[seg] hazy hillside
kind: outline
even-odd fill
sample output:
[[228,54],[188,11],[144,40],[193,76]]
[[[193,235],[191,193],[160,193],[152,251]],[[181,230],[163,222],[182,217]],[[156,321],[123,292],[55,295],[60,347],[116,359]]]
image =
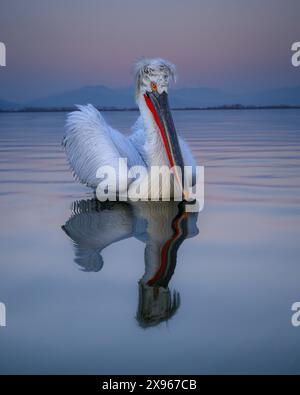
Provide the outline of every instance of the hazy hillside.
[[113,89],[100,85],[102,86],[89,86],[74,90],[53,95],[35,100],[27,103],[28,106],[39,107],[58,107],[71,106],[75,104],[82,104],[91,103],[97,106],[120,107],[130,107],[134,106],[133,90],[129,88],[119,89]]
[[18,107],[19,106],[15,103],[10,102],[5,100],[1,100],[0,98],[0,109],[5,109],[3,110],[9,109],[13,109]]
[[[202,87],[196,88],[190,88],[174,89],[170,91],[170,103],[172,108],[193,107],[206,107],[239,104],[244,105],[300,105],[300,86],[261,91],[254,94],[235,95],[229,94],[220,90]],[[124,88],[110,88],[102,86],[89,86],[74,90],[60,93],[41,98],[25,103],[15,104],[4,100],[0,100],[0,109],[9,109],[18,107],[29,107],[50,108],[69,107],[75,104],[82,104],[91,103],[96,106],[103,107],[131,108],[136,106],[134,99],[134,90],[132,87]]]
[[[28,103],[28,106],[39,107],[56,107],[71,106],[75,104],[81,104],[92,103],[97,106],[118,107],[135,107],[134,92],[133,88],[114,89],[103,86],[89,86],[83,88],[39,99]],[[171,90],[170,97],[171,106],[176,107],[189,107],[193,106],[198,107],[203,106],[229,104],[232,103],[231,97],[222,92],[217,90],[206,88],[185,88]]]
[[252,95],[245,96],[240,96],[238,99],[241,104],[260,105],[300,105],[300,85],[295,87],[286,87],[278,89],[274,89],[260,92]]

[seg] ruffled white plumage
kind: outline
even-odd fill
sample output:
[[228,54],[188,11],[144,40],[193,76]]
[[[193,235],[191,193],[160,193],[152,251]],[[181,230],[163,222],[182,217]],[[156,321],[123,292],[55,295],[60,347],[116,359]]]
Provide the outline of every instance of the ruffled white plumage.
[[[78,110],[68,114],[66,126],[66,133],[63,139],[63,145],[65,149],[68,161],[76,179],[90,187],[96,188],[99,182],[97,175],[97,171],[100,167],[109,165],[113,167],[118,178],[119,170],[119,158],[126,158],[127,162],[128,168],[139,165],[149,167],[146,143],[146,132],[142,117],[140,116],[132,127],[132,135],[126,136],[112,128],[104,119],[100,112],[93,105],[89,104],[85,106],[77,106]],[[192,154],[186,142],[179,136],[179,143],[181,148],[184,164],[195,168],[196,164]],[[128,186],[133,180],[128,178]]]
[[70,165],[76,178],[81,182],[91,187],[96,187],[100,180],[96,177],[97,171],[100,167],[109,165],[115,169],[117,176],[119,168],[119,158],[127,158],[128,168],[137,165],[145,166],[145,162],[132,142],[132,135],[130,139],[108,125],[99,111],[93,106],[89,104],[85,106],[77,106],[78,110],[68,114],[66,126],[66,134],[63,139],[63,144]]

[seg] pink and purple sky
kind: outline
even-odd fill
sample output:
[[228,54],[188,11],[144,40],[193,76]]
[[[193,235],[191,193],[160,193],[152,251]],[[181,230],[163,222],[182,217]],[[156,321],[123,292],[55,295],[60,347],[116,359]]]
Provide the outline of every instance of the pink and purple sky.
[[176,64],[179,76],[178,86],[203,86],[221,89],[234,94],[279,87],[300,85],[300,69],[291,65],[291,44],[300,40],[300,0],[292,0],[122,0],[2,0],[0,8],[0,40],[7,46],[7,67],[0,68],[0,98],[10,100],[26,100],[88,85],[127,86],[132,83],[132,61],[142,56],[167,58]]

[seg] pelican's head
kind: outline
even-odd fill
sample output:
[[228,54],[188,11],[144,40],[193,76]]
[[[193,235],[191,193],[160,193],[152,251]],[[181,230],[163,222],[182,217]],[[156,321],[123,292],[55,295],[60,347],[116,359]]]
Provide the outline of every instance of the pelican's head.
[[175,66],[171,63],[165,60],[158,58],[153,59],[143,59],[137,62],[135,66],[136,84],[136,92],[137,96],[142,95],[153,92],[158,92],[156,93],[161,94],[164,92],[168,93],[168,87],[170,78],[171,79],[175,80]]
[[[168,160],[169,164],[171,168],[180,168],[183,175],[184,164],[178,138],[168,102],[168,87],[170,78],[175,78],[175,66],[163,59],[158,58],[156,59],[143,59],[137,63],[135,68],[136,82],[136,96],[139,107],[145,123],[151,131],[152,127],[160,134]],[[179,180],[179,176],[175,177]]]

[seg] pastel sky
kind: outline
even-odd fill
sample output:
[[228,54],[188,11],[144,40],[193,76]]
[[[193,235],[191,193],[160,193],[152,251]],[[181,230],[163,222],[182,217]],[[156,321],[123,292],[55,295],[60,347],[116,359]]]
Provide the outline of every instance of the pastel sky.
[[294,68],[291,64],[291,44],[300,40],[300,0],[122,0],[1,0],[0,11],[0,40],[7,46],[7,67],[0,67],[0,98],[10,100],[25,100],[88,85],[127,86],[132,83],[132,61],[142,56],[167,58],[176,64],[179,76],[178,86],[204,86],[221,89],[230,92],[246,92],[276,87],[300,85],[300,68]]

